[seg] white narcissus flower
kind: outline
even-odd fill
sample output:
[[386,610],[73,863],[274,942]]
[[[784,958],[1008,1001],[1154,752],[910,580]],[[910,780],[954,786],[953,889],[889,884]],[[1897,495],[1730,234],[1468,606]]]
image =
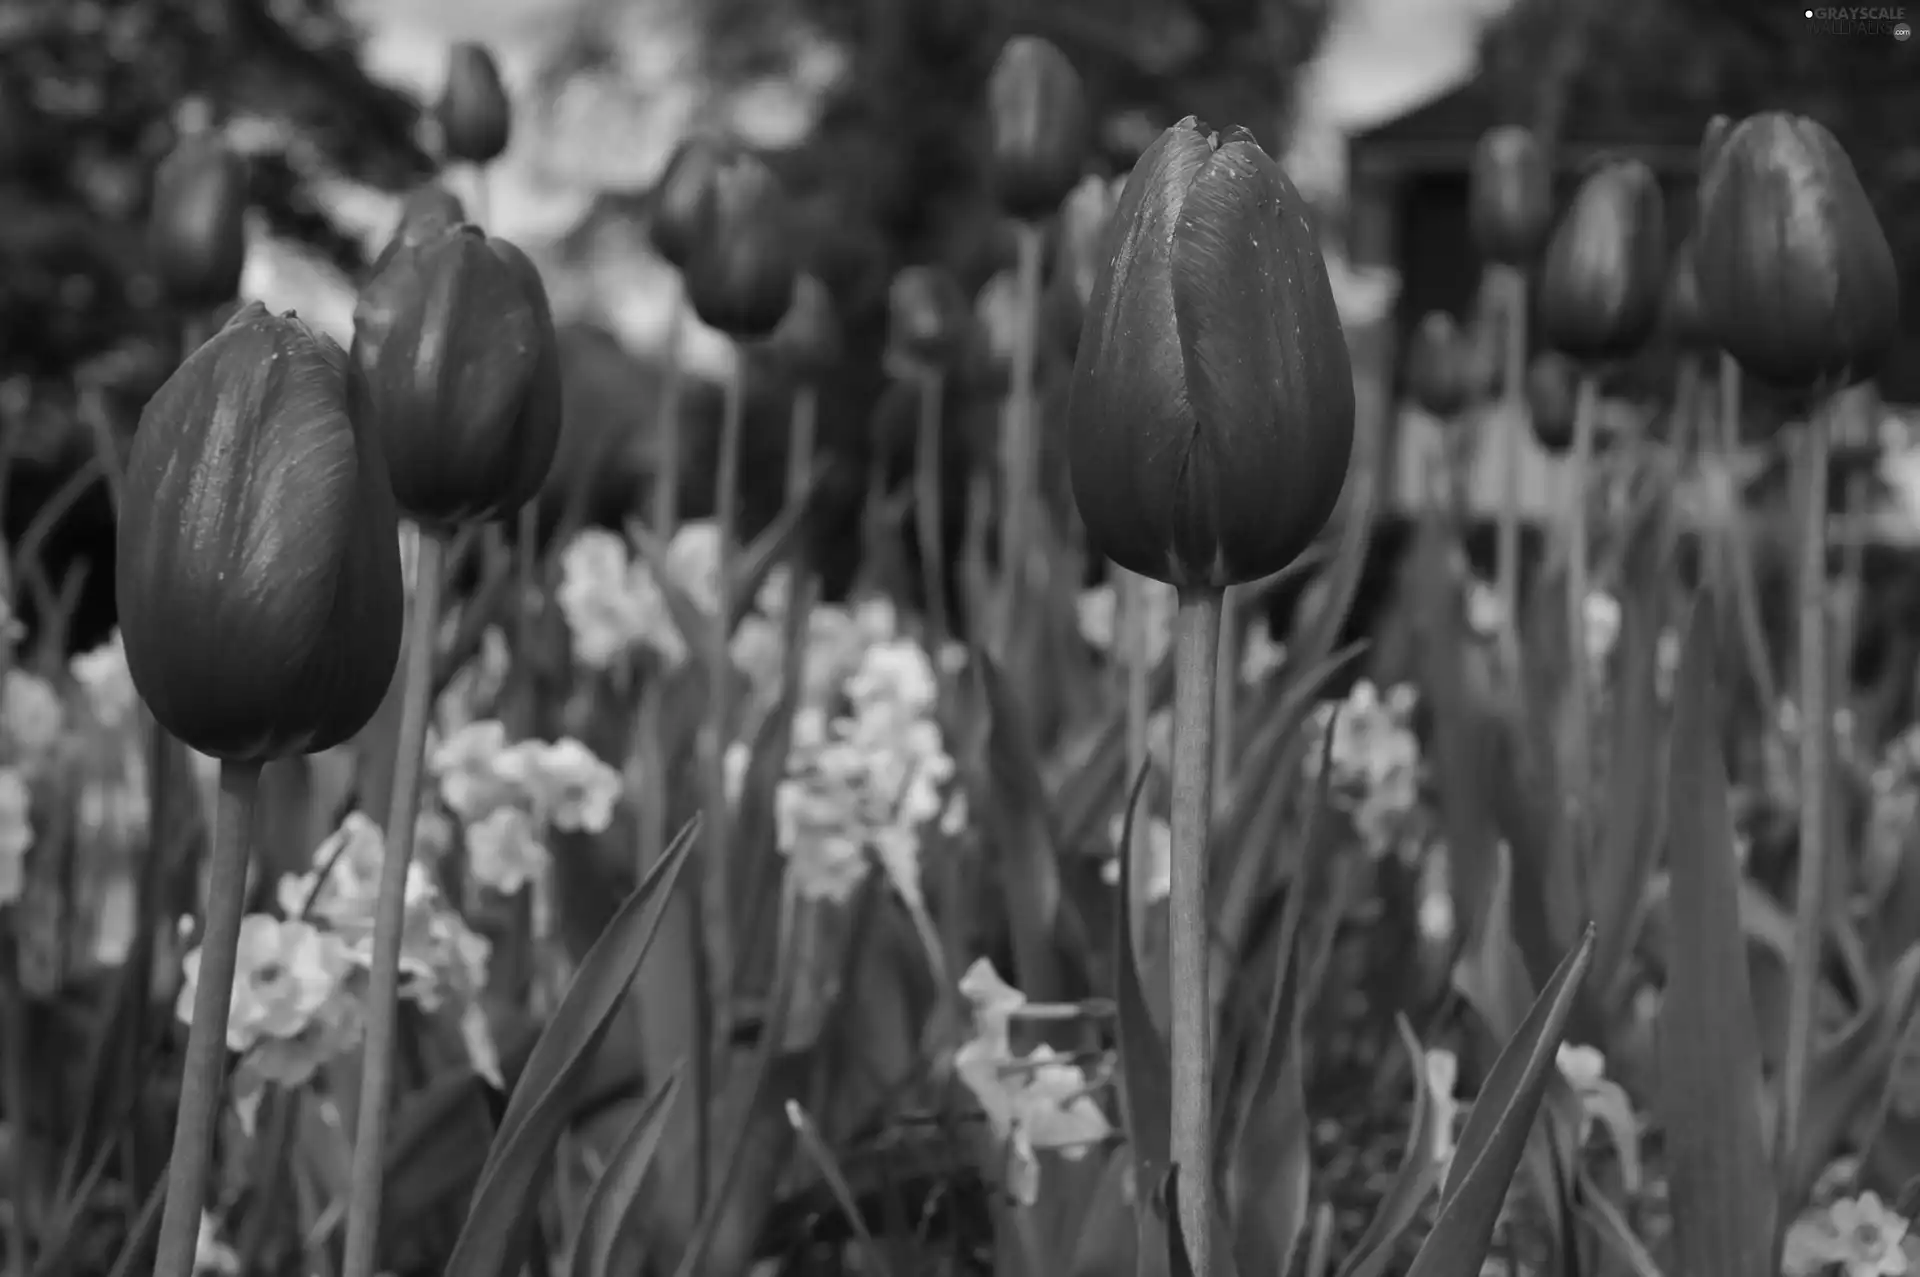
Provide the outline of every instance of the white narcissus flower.
[[1814,1277],[1837,1270],[1844,1277],[1904,1277],[1911,1269],[1904,1247],[1910,1222],[1884,1204],[1877,1194],[1868,1192],[1855,1197],[1845,1197],[1804,1213],[1787,1229],[1781,1262],[1784,1277]]
[[69,671],[79,686],[94,718],[102,727],[111,729],[129,723],[138,704],[138,696],[132,682],[120,633],[117,628],[107,641],[95,648],[73,657],[69,663]]
[[569,737],[546,745],[539,753],[535,792],[542,815],[557,829],[569,832],[604,833],[609,826],[622,789],[622,776],[579,741]]
[[[302,921],[283,921],[263,913],[243,919],[227,1034],[228,1049],[246,1056],[257,1076],[289,1086],[300,1086],[322,1065],[352,1044],[360,1031],[359,1008],[344,984],[352,963],[340,938]],[[202,953],[197,947],[184,957],[176,1014],[184,1024],[191,1020]]]
[[475,884],[507,896],[516,894],[545,874],[549,861],[548,850],[539,838],[532,817],[521,809],[504,805],[469,826],[467,832],[468,871]]
[[60,744],[66,729],[66,708],[57,691],[46,680],[19,668],[9,668],[0,681],[0,734],[14,762],[35,770],[51,756]]

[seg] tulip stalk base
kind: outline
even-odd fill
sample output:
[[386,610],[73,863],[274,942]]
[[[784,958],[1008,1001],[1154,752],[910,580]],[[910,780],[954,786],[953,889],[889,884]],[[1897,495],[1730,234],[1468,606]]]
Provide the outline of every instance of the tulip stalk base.
[[352,1152],[343,1277],[374,1277],[398,1023],[399,969],[405,925],[406,886],[413,850],[422,767],[431,703],[435,641],[439,626],[446,543],[441,533],[422,527],[417,543],[413,612],[408,633],[395,770],[377,900],[355,1138]]
[[658,443],[652,483],[650,514],[654,532],[663,544],[670,543],[677,527],[681,440],[680,415],[683,375],[680,347],[686,318],[687,303],[682,292],[671,305],[665,357],[656,405],[655,427]]
[[1835,396],[1815,411],[1801,442],[1801,551],[1798,588],[1799,720],[1800,799],[1795,931],[1789,976],[1788,1020],[1776,1130],[1776,1163],[1783,1174],[1791,1173],[1805,1097],[1815,1023],[1815,1003],[1822,944],[1825,934],[1824,890],[1826,873],[1830,713],[1828,693],[1829,664],[1826,605],[1829,438],[1838,402]]
[[1520,528],[1519,523],[1522,414],[1526,411],[1527,310],[1528,304],[1526,276],[1519,268],[1502,268],[1503,287],[1506,294],[1502,388],[1506,407],[1500,441],[1502,484],[1499,514],[1496,572],[1503,615],[1502,637],[1510,670],[1518,670]]
[[1569,671],[1568,694],[1569,719],[1565,785],[1567,803],[1568,845],[1576,873],[1583,873],[1586,865],[1586,843],[1591,795],[1591,703],[1586,611],[1589,588],[1591,480],[1595,430],[1599,404],[1597,376],[1589,371],[1580,378],[1575,418],[1575,436],[1571,462],[1572,506],[1570,516],[1566,585]]
[[1021,330],[1014,348],[1010,391],[1005,411],[1003,451],[1004,481],[1000,564],[1004,594],[1000,609],[1000,654],[1005,660],[1024,592],[1029,587],[1034,548],[1032,538],[1040,531],[1037,474],[1039,458],[1035,384],[1038,353],[1043,257],[1043,228],[1023,221],[1017,228],[1017,282]]
[[201,1217],[224,1087],[227,1050],[226,1038],[244,905],[261,763],[223,763],[199,965],[164,1206],[154,1268],[155,1277],[193,1277]]
[[1209,955],[1208,872],[1216,679],[1225,597],[1222,589],[1181,589],[1177,616],[1172,784],[1170,930],[1172,1005],[1172,1160],[1178,1168],[1178,1207],[1195,1277],[1209,1277],[1215,1208],[1211,1099],[1213,1064]]

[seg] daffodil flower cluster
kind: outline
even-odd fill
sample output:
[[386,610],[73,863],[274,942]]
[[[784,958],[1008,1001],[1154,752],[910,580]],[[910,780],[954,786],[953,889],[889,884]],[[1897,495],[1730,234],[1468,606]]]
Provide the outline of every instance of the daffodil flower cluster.
[[[605,672],[642,651],[651,652],[671,668],[687,658],[687,641],[674,624],[650,564],[635,554],[625,536],[595,527],[579,533],[561,555],[562,579],[555,595],[571,633],[575,658],[582,667]],[[719,547],[717,526],[702,520],[681,527],[666,551],[666,566],[676,585],[703,611],[714,616],[720,611]]]
[[1916,1259],[1909,1236],[1910,1221],[1883,1202],[1875,1192],[1865,1192],[1855,1196],[1843,1196],[1804,1212],[1786,1231],[1782,1257],[1783,1277],[1825,1277],[1836,1273],[1843,1277],[1903,1277],[1914,1269]]
[[1040,1169],[1037,1152],[1047,1150],[1076,1161],[1112,1135],[1112,1127],[1093,1095],[1094,1085],[1080,1066],[1045,1044],[1023,1054],[1013,1051],[1010,1022],[1029,1007],[1026,996],[1004,982],[988,959],[976,960],[957,986],[974,1011],[974,1035],[954,1053],[954,1072],[980,1106],[1007,1153],[1006,1186],[1012,1198],[1027,1206],[1038,1200]]
[[556,742],[533,740],[510,741],[504,723],[488,718],[461,726],[431,748],[428,763],[441,803],[464,826],[468,871],[474,884],[509,896],[543,879],[549,859],[545,841],[548,831],[600,833],[608,828],[621,792],[621,776],[580,742],[569,737]]
[[858,650],[857,660],[825,703],[804,705],[796,712],[786,770],[775,791],[776,838],[804,898],[844,901],[864,878],[872,854],[910,908],[922,906],[919,858],[924,827],[937,821],[950,834],[965,827],[963,798],[951,788],[956,769],[935,714],[939,684],[931,657],[916,641],[896,634],[874,635],[884,617],[870,611],[862,620],[870,641]]
[[[242,1057],[239,1092],[256,1091],[263,1082],[294,1088],[306,1084],[320,1067],[357,1043],[363,1025],[361,1001],[348,982],[357,969],[346,939],[327,929],[296,918],[283,920],[268,914],[253,914],[243,919],[227,1031],[227,1047]],[[191,1021],[202,953],[197,947],[184,956],[176,1013],[183,1024]]]
[[1311,717],[1309,745],[1304,756],[1306,782],[1314,785],[1319,779],[1322,745],[1330,719],[1333,725],[1327,790],[1332,801],[1350,814],[1356,829],[1371,854],[1381,856],[1397,848],[1418,805],[1423,766],[1420,746],[1410,724],[1417,697],[1411,685],[1398,685],[1383,697],[1371,682],[1359,681],[1342,704],[1322,703]]

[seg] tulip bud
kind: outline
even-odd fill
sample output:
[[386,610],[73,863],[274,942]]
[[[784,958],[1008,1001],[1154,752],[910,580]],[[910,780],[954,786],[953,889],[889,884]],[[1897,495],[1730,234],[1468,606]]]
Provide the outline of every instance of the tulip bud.
[[1125,179],[1104,179],[1090,174],[1075,187],[1061,207],[1059,251],[1049,301],[1049,313],[1058,327],[1065,350],[1070,356],[1077,348],[1080,325],[1104,264],[1105,237]]
[[738,340],[759,340],[773,333],[790,308],[798,270],[786,196],[775,176],[759,158],[741,149],[724,156],[713,173],[706,222],[682,271],[689,302],[701,321]]
[[1425,411],[1444,420],[1452,417],[1466,407],[1473,397],[1469,380],[1471,352],[1466,338],[1450,314],[1436,311],[1424,317],[1414,335],[1408,354],[1407,385],[1412,398]]
[[834,299],[824,283],[809,273],[797,277],[790,308],[769,341],[774,354],[803,378],[815,379],[833,367],[841,357],[841,335]]
[[1531,263],[1550,227],[1552,208],[1549,174],[1538,143],[1530,131],[1518,126],[1501,126],[1484,133],[1475,150],[1470,172],[1470,219],[1475,242],[1483,258],[1499,264],[1520,266]]
[[464,41],[453,47],[443,91],[434,112],[441,129],[445,153],[452,159],[473,164],[489,164],[506,150],[511,134],[511,105],[492,54],[482,45]]
[[683,272],[696,246],[709,231],[715,177],[730,149],[707,137],[695,136],[684,139],[674,150],[654,190],[649,235],[656,252],[672,266]]
[[1732,129],[1701,182],[1696,265],[1703,308],[1711,333],[1750,375],[1783,389],[1836,388],[1871,376],[1892,340],[1898,324],[1898,281],[1889,243],[1848,158],[1833,135],[1811,119],[1769,112],[1746,119]]
[[338,347],[291,316],[276,317],[254,302],[184,361],[147,404],[129,455],[117,540],[117,604],[129,673],[159,723],[193,750],[231,762],[255,762],[332,748],[367,724],[388,690],[397,664],[403,607],[395,506],[378,442],[349,410],[346,359]]
[[1036,36],[1018,36],[1006,42],[991,72],[988,89],[988,111],[991,128],[991,170],[994,187],[1004,210],[1016,219],[1035,221],[1051,215],[1080,178],[1088,145],[1088,114],[1081,79],[1069,60],[1053,44]]
[[1706,325],[1699,291],[1695,241],[1690,237],[1680,244],[1671,262],[1665,304],[1665,325],[1678,346],[1684,351],[1697,352],[1713,349],[1714,343]]
[[1131,571],[1182,587],[1219,587],[1264,577],[1290,564],[1311,544],[1332,514],[1346,478],[1353,443],[1354,389],[1348,354],[1327,270],[1303,200],[1282,171],[1243,128],[1217,135],[1190,116],[1162,134],[1137,162],[1114,216],[1113,254],[1088,305],[1073,374],[1066,444],[1073,491],[1092,549]]
[[894,278],[889,293],[888,358],[917,366],[946,367],[962,354],[971,334],[971,312],[962,289],[950,274],[937,267],[920,265],[904,268]]
[[244,162],[214,138],[188,138],[163,160],[155,175],[150,218],[150,246],[157,271],[169,298],[182,308],[204,310],[224,303],[238,295],[245,259],[245,219],[249,173]]
[[380,439],[401,511],[423,524],[438,527],[513,513],[539,490],[552,464],[561,425],[562,404],[559,353],[549,304],[537,270],[518,248],[464,225],[397,252],[362,291],[355,311],[351,387],[355,417]]
[[1732,128],[1732,122],[1728,116],[1723,114],[1715,114],[1710,119],[1704,130],[1700,151],[1699,168],[1702,175],[1709,169]]
[[1666,280],[1667,247],[1663,199],[1654,173],[1638,160],[1612,160],[1595,169],[1582,184],[1552,237],[1540,275],[1539,318],[1547,344],[1578,359],[1608,359],[1630,355],[1644,343],[1659,320]]
[[1547,351],[1536,357],[1528,368],[1526,382],[1527,399],[1532,430],[1540,445],[1549,452],[1557,455],[1566,453],[1573,446],[1579,372],[1572,360],[1557,352]]
[[467,222],[466,211],[461,200],[437,182],[427,182],[416,188],[405,200],[395,229],[370,269],[369,278],[380,273],[401,248],[415,248]]

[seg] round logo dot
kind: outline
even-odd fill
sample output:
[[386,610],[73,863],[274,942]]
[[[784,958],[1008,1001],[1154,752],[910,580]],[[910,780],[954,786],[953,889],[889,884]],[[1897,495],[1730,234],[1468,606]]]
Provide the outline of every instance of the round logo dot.
[[1892,29],[1892,33],[1896,41],[1904,42],[1909,40],[1912,32],[1909,24],[1903,20],[1895,23]]

